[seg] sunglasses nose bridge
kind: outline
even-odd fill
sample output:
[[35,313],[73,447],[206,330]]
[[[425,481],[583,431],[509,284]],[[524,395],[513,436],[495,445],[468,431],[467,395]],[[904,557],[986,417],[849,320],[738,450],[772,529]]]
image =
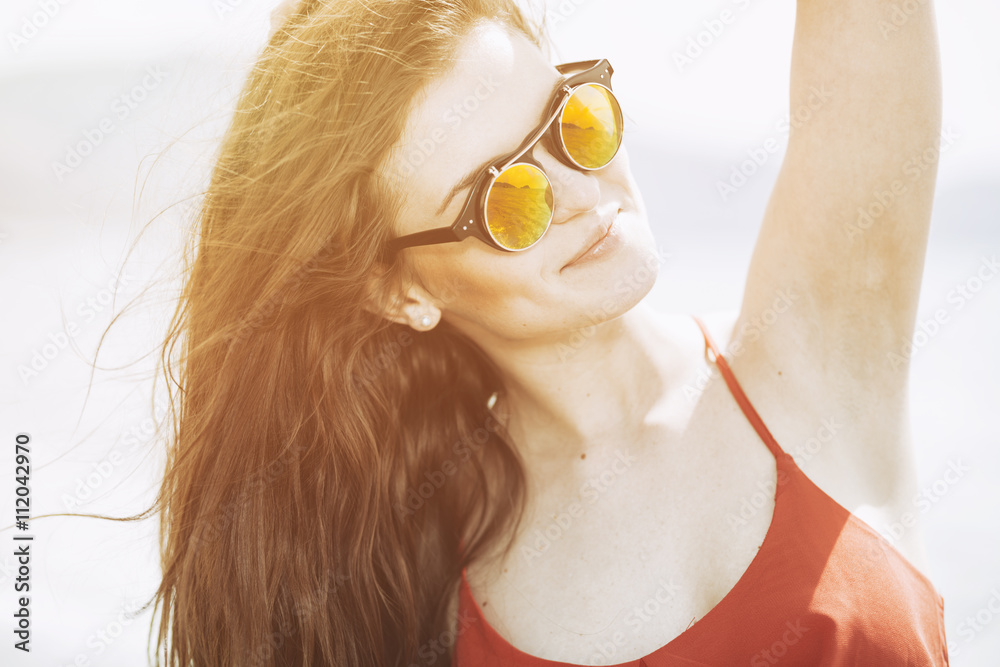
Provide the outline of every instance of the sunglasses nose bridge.
[[561,224],[579,213],[591,210],[600,203],[600,185],[597,172],[590,170],[582,170],[553,154],[547,149],[531,157],[531,162],[540,168],[548,182],[552,198],[552,216],[550,224]]

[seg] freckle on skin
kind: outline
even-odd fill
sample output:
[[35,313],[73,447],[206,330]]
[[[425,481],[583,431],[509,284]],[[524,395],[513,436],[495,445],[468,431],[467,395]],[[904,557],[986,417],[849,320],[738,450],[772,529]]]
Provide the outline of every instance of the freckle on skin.
[[580,459],[581,457],[581,460],[586,458],[586,454],[584,453],[582,453]]

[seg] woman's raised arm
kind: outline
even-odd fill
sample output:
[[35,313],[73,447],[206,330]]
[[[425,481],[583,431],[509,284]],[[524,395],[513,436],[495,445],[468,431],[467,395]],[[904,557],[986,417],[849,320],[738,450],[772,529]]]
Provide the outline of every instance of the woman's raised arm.
[[[798,0],[791,72],[790,107],[792,125],[787,152],[767,208],[750,267],[741,311],[734,333],[756,331],[763,335],[743,336],[741,341],[765,358],[813,371],[808,384],[825,381],[843,390],[854,386],[883,395],[905,388],[908,365],[900,354],[913,334],[940,151],[945,150],[955,138],[941,133],[941,87],[938,49],[932,0]],[[781,292],[791,296],[791,305],[770,324],[760,320]]]

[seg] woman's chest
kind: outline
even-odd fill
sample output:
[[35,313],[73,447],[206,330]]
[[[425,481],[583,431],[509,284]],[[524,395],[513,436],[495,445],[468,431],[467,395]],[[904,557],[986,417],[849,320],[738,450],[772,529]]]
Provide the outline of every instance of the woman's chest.
[[508,554],[490,564],[474,564],[467,570],[472,591],[487,622],[517,649],[547,659],[584,664],[612,664],[645,656],[669,642],[720,602],[739,580],[755,556],[771,524],[778,473],[773,455],[759,443],[737,454],[730,439],[722,438],[712,443],[701,441],[702,450],[681,463],[665,453],[682,447],[664,446],[663,457],[625,447],[583,477],[574,493],[550,496],[532,506]]
[[[529,504],[529,512],[506,557],[469,566],[470,587],[486,621],[517,649],[546,659],[582,664],[614,664],[648,655],[672,640],[724,600],[745,574],[771,529],[779,471],[774,457],[721,382],[710,381],[687,415],[679,408],[661,437],[605,449],[605,456],[559,493],[539,493]],[[824,492],[878,529],[900,510],[899,503],[860,503],[871,496],[858,482],[872,471],[859,471],[845,453],[858,446],[858,435],[834,417],[799,408],[794,402],[755,391],[755,403],[767,419],[779,441]],[[916,529],[895,546],[919,567],[922,563]]]

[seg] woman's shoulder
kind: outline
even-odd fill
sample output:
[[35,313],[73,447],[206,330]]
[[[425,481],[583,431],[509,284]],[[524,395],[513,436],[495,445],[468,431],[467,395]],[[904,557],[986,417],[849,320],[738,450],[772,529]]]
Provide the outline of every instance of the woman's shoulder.
[[724,309],[708,311],[667,311],[650,308],[649,312],[656,336],[676,350],[679,354],[694,355],[694,360],[701,361],[702,355],[697,353],[707,348],[705,338],[697,323],[696,318],[702,322],[715,343],[724,351],[731,338],[739,315],[738,309]]
[[[812,480],[850,510],[867,507],[891,513],[912,497],[914,481],[910,472],[912,445],[905,418],[905,396],[881,396],[878,403],[882,412],[872,412],[866,398],[878,388],[871,387],[861,396],[853,388],[836,383],[836,373],[817,372],[809,358],[808,346],[794,340],[780,340],[781,332],[771,317],[754,322],[735,309],[683,313],[657,313],[657,322],[666,336],[689,356],[698,355],[706,344],[693,316],[697,316],[724,356],[742,390],[777,442]],[[709,358],[699,357],[696,361],[704,370],[695,398],[726,402],[732,410],[736,405]],[[719,388],[703,396],[709,383],[718,383]]]

